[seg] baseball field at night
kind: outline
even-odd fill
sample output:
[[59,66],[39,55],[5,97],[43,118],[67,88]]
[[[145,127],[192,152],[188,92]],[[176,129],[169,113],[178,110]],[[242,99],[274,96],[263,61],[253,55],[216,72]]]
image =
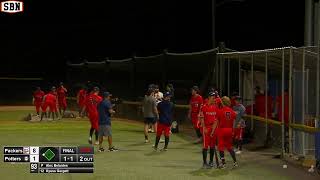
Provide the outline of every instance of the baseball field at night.
[[[99,179],[129,179],[133,180],[156,179],[180,180],[199,179],[203,180],[210,179],[244,179],[248,180],[253,179],[317,179],[317,176],[309,174],[303,169],[288,165],[287,169],[282,168],[283,162],[279,159],[273,158],[270,152],[260,152],[246,151],[238,157],[239,167],[233,169],[231,159],[227,159],[227,168],[222,170],[220,169],[202,169],[201,152],[201,145],[196,145],[191,142],[192,137],[187,134],[180,133],[172,135],[168,151],[164,152],[159,151],[155,152],[152,147],[155,136],[152,133],[151,143],[145,143],[143,137],[143,123],[121,119],[114,119],[112,124],[113,130],[114,145],[120,150],[116,152],[98,152],[95,146],[94,159],[94,174],[33,174],[29,173],[30,170],[29,163],[24,164],[0,163],[0,171],[2,179],[8,180],[13,179],[39,179],[43,180],[58,179],[90,179],[94,180]],[[0,112],[0,144],[4,146],[71,146],[88,145],[87,142],[89,122],[86,118],[80,119],[66,119],[54,121],[36,122],[30,122],[22,120],[28,113],[32,112],[33,107],[1,107]],[[163,143],[158,146],[162,147]]]

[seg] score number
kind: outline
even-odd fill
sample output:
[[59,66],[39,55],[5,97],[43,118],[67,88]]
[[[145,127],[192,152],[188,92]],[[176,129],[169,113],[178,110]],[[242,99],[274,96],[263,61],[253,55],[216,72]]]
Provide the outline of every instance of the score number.
[[61,155],[60,161],[63,162],[77,162],[77,155]]
[[39,162],[39,147],[30,147],[30,162]]

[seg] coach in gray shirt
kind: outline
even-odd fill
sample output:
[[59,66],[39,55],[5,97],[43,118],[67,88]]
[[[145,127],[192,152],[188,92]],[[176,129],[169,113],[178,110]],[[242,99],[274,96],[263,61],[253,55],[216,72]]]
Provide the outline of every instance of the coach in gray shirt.
[[242,129],[244,125],[245,127],[244,120],[242,118],[245,114],[246,109],[240,102],[241,98],[240,96],[236,96],[235,99],[235,106],[234,104],[233,109],[236,113],[237,114],[236,119],[234,123],[234,128],[237,128],[239,124]]
[[154,90],[151,88],[149,88],[144,98],[143,102],[143,106],[144,122],[145,125],[144,126],[145,142],[148,143],[149,141],[148,133],[149,125],[154,125],[155,133],[157,129],[155,125],[159,115],[158,116],[157,103],[155,97],[153,96],[154,94]]

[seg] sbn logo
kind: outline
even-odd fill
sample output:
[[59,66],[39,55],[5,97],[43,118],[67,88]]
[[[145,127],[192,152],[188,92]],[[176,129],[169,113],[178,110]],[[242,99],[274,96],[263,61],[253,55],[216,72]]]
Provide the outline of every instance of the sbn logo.
[[5,2],[1,2],[1,11],[7,13],[16,13],[23,12],[24,8],[23,7],[23,2],[19,1],[3,1]]

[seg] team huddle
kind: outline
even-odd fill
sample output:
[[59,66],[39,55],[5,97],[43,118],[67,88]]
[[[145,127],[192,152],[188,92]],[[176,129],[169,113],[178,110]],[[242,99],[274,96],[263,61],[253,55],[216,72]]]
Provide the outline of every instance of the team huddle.
[[[215,155],[216,166],[219,168],[226,168],[226,165],[224,151],[227,150],[230,154],[233,160],[233,166],[237,168],[238,164],[236,158],[236,154],[233,147],[234,141],[237,148],[237,154],[241,154],[242,144],[242,135],[245,124],[241,117],[245,112],[245,107],[240,102],[240,97],[236,95],[231,98],[225,96],[220,99],[218,92],[213,89],[209,89],[208,98],[204,100],[199,93],[199,89],[196,85],[191,89],[192,95],[190,102],[189,116],[197,135],[198,139],[197,143],[202,141],[203,147],[202,151],[203,163],[203,168],[211,168],[215,165],[213,161]],[[219,162],[216,150],[217,147],[221,161],[221,165]],[[209,151],[209,164],[207,160],[208,149]]]
[[[227,150],[230,154],[233,160],[233,166],[237,168],[236,154],[240,154],[242,149],[242,139],[245,123],[242,117],[245,113],[245,108],[240,102],[242,98],[235,93],[231,98],[224,96],[221,99],[219,95],[213,88],[209,89],[208,97],[205,100],[199,93],[199,88],[195,85],[191,90],[190,106],[188,116],[192,123],[194,129],[198,138],[196,143],[202,143],[202,148],[203,168],[210,168],[214,167],[214,156],[217,168],[226,168],[226,164],[224,151]],[[78,91],[77,98],[77,103],[79,107],[79,115],[83,117],[85,115],[89,118],[91,126],[89,132],[89,144],[99,145],[99,152],[105,151],[102,145],[104,137],[108,137],[109,151],[117,151],[112,142],[111,115],[115,113],[111,100],[112,93],[104,92],[100,94],[100,90],[97,86],[91,88],[83,88]],[[173,131],[172,127],[173,121],[174,104],[172,101],[174,94],[173,85],[167,86],[166,92],[161,93],[158,86],[154,85],[150,85],[145,95],[142,105],[145,125],[144,127],[145,143],[149,142],[149,133],[151,128],[156,134],[156,138],[153,147],[157,152],[159,143],[164,141],[160,139],[163,133],[165,138],[163,151],[168,151],[169,138]],[[41,108],[41,120],[45,117],[59,118],[58,109],[62,117],[67,107],[66,98],[67,90],[61,82],[59,88],[52,87],[50,92],[46,94],[39,88],[34,92],[34,103],[38,116]],[[206,159],[209,151],[209,163]],[[93,134],[95,134],[95,141],[93,142]],[[236,147],[236,152],[234,149],[234,144]],[[220,158],[219,162],[218,153]]]
[[56,117],[58,119],[62,118],[64,114],[67,107],[67,103],[66,96],[67,90],[64,86],[62,81],[57,89],[54,85],[51,89],[46,95],[44,91],[43,92],[39,86],[33,94],[33,103],[35,106],[37,115],[40,116],[40,109],[41,111],[41,122],[44,118],[48,118],[52,117],[53,121]]

